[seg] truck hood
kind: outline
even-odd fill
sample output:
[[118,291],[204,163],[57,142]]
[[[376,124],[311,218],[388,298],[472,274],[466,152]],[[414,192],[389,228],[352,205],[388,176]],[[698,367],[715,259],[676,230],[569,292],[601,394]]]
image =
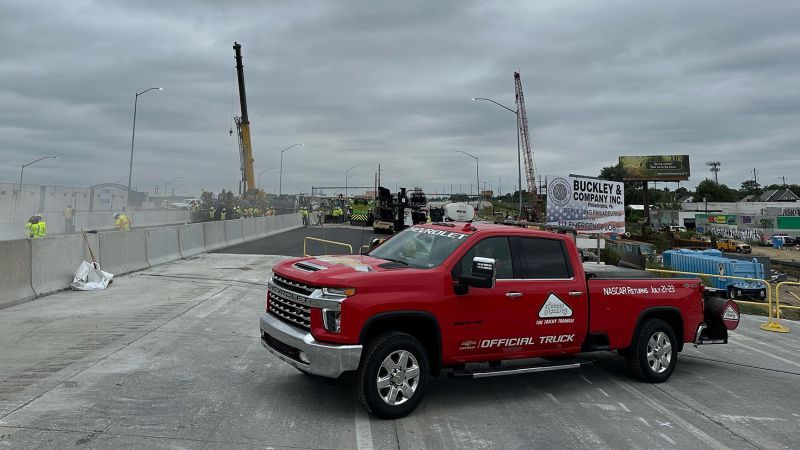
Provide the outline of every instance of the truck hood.
[[376,275],[382,273],[412,270],[416,270],[381,259],[368,256],[356,255],[329,255],[286,260],[276,265],[273,271],[281,275],[305,282],[311,285],[333,285],[352,282],[360,278],[369,277],[369,274]]

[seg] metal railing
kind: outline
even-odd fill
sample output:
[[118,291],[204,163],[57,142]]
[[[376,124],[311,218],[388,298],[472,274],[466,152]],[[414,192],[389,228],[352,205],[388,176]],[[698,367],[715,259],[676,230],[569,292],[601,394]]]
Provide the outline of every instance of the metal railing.
[[780,300],[780,288],[785,285],[800,286],[800,282],[785,281],[783,282],[779,282],[776,286],[776,319],[778,323],[779,330],[772,330],[774,331],[783,332],[785,333],[790,331],[788,327],[779,323],[781,316],[781,309],[789,309],[800,310],[800,306],[788,305],[781,305]]
[[312,255],[308,253],[307,248],[308,241],[312,241],[319,242],[323,243],[324,254],[329,254],[328,249],[328,245],[331,245],[345,247],[349,250],[349,254],[353,254],[353,249],[351,245],[345,243],[327,240],[314,237],[305,237],[303,243],[303,255],[307,257],[312,256],[321,256],[319,255]]

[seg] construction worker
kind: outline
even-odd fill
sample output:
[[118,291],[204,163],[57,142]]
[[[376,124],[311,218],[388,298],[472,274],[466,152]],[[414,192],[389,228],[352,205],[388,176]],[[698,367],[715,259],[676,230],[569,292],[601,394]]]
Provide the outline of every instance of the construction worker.
[[209,220],[212,221],[216,220],[216,211],[214,207],[212,206],[209,211]]
[[[31,216],[27,222],[25,223],[26,233],[26,237],[31,239],[35,239],[36,237],[36,231],[34,230],[34,226],[38,221],[36,217],[35,216]],[[38,229],[38,225],[36,228]]]
[[36,216],[37,220],[37,225],[36,229],[37,233],[37,238],[41,238],[46,237],[47,233],[47,228],[46,223],[43,218],[41,214],[37,214]]
[[75,211],[72,206],[73,205],[68,205],[65,209],[63,213],[65,225],[64,231],[66,235],[67,234],[74,233],[74,219]]
[[303,225],[305,227],[307,227],[309,223],[309,215],[308,210],[304,207],[302,207],[301,210]]
[[223,208],[220,214],[220,220],[225,221],[226,219],[227,212],[226,208]]
[[116,213],[114,216],[115,223],[115,227],[116,231],[130,231],[131,225],[130,220],[125,213]]

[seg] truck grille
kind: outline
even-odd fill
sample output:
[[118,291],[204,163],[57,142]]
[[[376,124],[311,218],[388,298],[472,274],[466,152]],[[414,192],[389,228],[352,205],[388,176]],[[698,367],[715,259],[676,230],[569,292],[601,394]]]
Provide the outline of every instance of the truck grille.
[[282,277],[277,275],[273,275],[273,282],[280,287],[298,293],[302,295],[310,295],[317,288],[309,286],[305,284]]
[[[286,323],[298,327],[307,331],[310,330],[310,307],[301,304],[272,291],[268,291],[269,307],[269,313]],[[293,292],[303,295],[307,295],[315,290],[300,283],[276,276],[273,276],[273,282],[280,287]]]

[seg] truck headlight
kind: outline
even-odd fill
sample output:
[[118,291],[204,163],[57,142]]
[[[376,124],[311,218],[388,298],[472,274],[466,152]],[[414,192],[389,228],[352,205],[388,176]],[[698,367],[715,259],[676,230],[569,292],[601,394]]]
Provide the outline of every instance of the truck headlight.
[[338,334],[341,330],[341,311],[337,310],[326,309],[322,309],[322,315],[324,328],[329,332]]
[[350,297],[356,294],[356,288],[323,288],[322,290],[324,295],[336,296],[343,297]]

